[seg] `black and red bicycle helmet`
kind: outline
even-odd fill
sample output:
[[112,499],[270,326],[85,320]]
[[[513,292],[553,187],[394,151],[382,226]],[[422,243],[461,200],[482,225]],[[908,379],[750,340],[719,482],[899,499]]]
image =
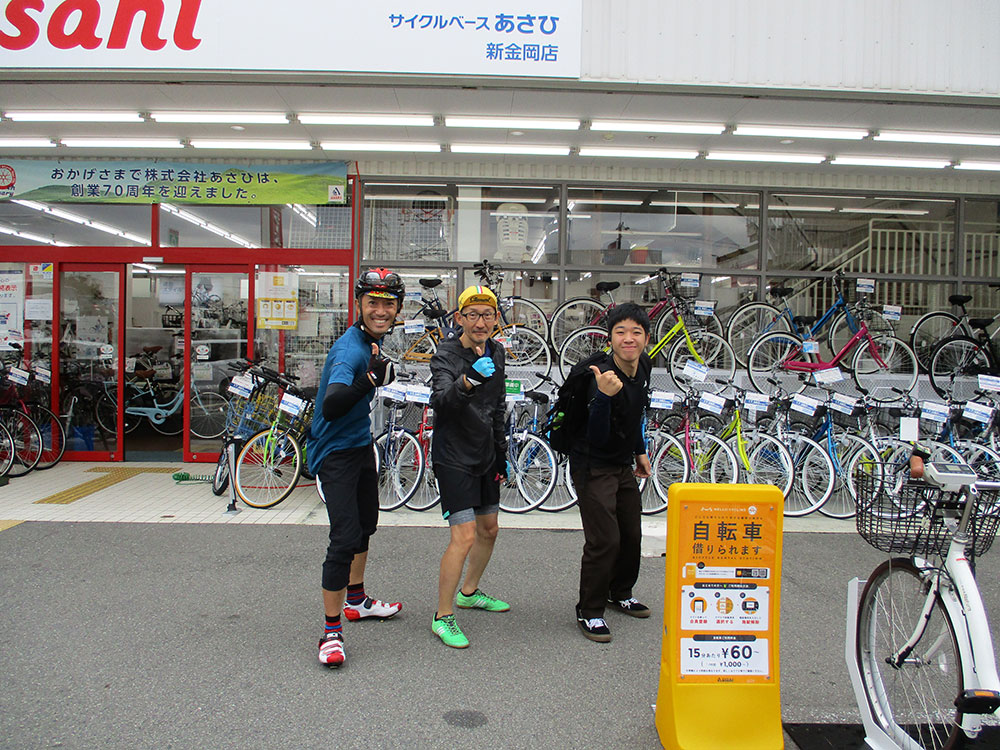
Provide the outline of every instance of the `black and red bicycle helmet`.
[[360,273],[355,285],[355,296],[358,300],[365,294],[375,297],[394,299],[402,305],[405,293],[405,286],[399,274],[384,268],[373,268]]

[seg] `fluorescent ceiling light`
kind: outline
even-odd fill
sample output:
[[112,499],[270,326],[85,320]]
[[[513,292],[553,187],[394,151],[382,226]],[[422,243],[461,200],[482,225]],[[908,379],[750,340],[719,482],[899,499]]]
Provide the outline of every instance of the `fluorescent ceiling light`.
[[[161,203],[160,208],[166,212],[237,244],[250,249],[258,248],[261,246],[226,230],[196,215],[185,209],[181,209],[171,204]],[[173,271],[158,271],[152,273],[176,273]]]
[[136,268],[147,271],[153,271],[157,270],[157,266],[151,264],[136,262],[132,264],[133,268]]
[[834,165],[855,166],[907,167],[912,168],[928,168],[933,169],[944,168],[950,165],[950,161],[946,160],[922,159],[912,159],[888,157],[835,156],[830,163]]
[[148,139],[126,138],[60,138],[62,145],[69,148],[87,148],[156,149],[160,148],[173,149],[179,149],[185,147],[179,139]]
[[506,144],[452,144],[451,149],[453,153],[484,154],[513,155],[565,156],[569,154],[570,150],[569,146],[551,146],[529,145],[522,146]]
[[[523,196],[505,197],[482,197],[460,196],[457,199],[458,202],[481,203],[504,203],[506,202],[519,203],[545,204],[548,199],[541,197],[527,197]],[[527,215],[523,213],[519,215]]]
[[702,233],[692,232],[654,231],[655,230],[609,229],[607,230],[601,230],[601,234],[607,235],[656,236],[693,237],[701,237]]
[[[774,204],[767,207],[769,211],[804,212],[832,212],[837,209],[832,206],[820,206],[794,205]],[[747,205],[746,209],[755,209],[759,207],[755,205]]]
[[6,111],[3,116],[14,121],[29,122],[143,122],[143,119],[138,112],[55,111]]
[[387,182],[369,182],[365,181],[365,186],[383,186],[406,187],[418,188],[431,187],[448,187],[448,185],[444,183],[437,183]]
[[896,209],[864,208],[841,208],[840,213],[861,214],[898,215],[926,215],[930,212],[928,210],[910,209]]
[[730,152],[722,151],[708,152],[706,159],[711,160],[788,163],[811,164],[820,164],[827,158],[823,155],[811,154],[783,153]]
[[594,131],[639,132],[716,135],[721,134],[725,129],[725,124],[707,123],[687,123],[632,120],[598,120],[591,121],[590,129]]
[[710,208],[735,209],[739,208],[739,204],[735,203],[710,202],[668,201],[651,201],[650,206],[674,207],[672,206],[694,208]]
[[[44,213],[116,236],[122,237],[131,241],[148,246],[152,246],[150,240],[119,228],[96,221],[88,217],[46,204],[28,200],[15,199],[12,202],[37,211]],[[58,243],[64,246],[68,243]]]
[[490,128],[528,130],[532,129],[551,130],[578,130],[581,122],[577,119],[559,118],[526,118],[504,117],[479,117],[445,116],[445,127]]
[[40,236],[32,233],[17,230],[7,225],[0,224],[0,233],[31,241],[54,246],[67,247],[69,243],[53,240],[55,239]]
[[995,136],[980,134],[934,133],[885,130],[878,133],[873,139],[877,141],[923,143],[932,143],[964,145],[1000,146],[1000,136]]
[[56,144],[49,138],[0,138],[0,148],[42,148],[55,147]]
[[611,157],[624,158],[654,158],[677,159],[695,159],[699,152],[691,150],[644,149],[597,147],[580,147],[579,156]]
[[790,138],[806,138],[852,140],[860,140],[868,136],[868,131],[860,129],[834,128],[769,126],[746,125],[737,125],[732,135],[753,136],[764,136]]
[[451,200],[451,197],[446,195],[427,195],[405,194],[391,194],[369,195],[367,194],[363,196],[365,200],[374,201],[408,201],[435,202],[447,202]]
[[319,144],[323,150],[340,151],[400,152],[415,153],[437,153],[441,151],[441,145],[434,143],[396,142],[358,142],[324,141]]
[[288,124],[288,116],[282,113],[215,112],[153,112],[149,115],[155,122],[174,123],[203,123],[242,124]]
[[992,171],[1000,171],[1000,162],[968,161],[963,161],[955,166],[955,169]]
[[304,113],[296,115],[300,123],[310,125],[347,125],[380,126],[427,127],[434,125],[434,117],[429,115],[370,114]]
[[317,213],[305,206],[300,204],[285,204],[314,228],[318,225],[318,218]]
[[217,140],[201,139],[191,139],[190,143],[194,148],[214,149],[283,150],[309,150],[313,147],[309,141],[267,140],[250,140],[228,139]]

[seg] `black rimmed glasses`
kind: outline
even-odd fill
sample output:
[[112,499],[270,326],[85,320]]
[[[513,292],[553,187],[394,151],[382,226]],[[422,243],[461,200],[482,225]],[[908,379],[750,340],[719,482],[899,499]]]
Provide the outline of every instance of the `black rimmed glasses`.
[[460,314],[471,323],[476,324],[481,318],[485,323],[490,323],[495,321],[497,317],[497,313],[494,311],[483,312],[473,311],[463,312]]

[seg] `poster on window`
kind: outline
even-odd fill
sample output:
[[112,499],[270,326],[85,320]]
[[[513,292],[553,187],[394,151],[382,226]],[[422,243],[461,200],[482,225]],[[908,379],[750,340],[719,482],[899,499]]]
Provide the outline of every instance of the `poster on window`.
[[23,344],[23,317],[24,295],[23,271],[19,270],[0,271],[0,350],[7,351],[13,350],[12,343]]

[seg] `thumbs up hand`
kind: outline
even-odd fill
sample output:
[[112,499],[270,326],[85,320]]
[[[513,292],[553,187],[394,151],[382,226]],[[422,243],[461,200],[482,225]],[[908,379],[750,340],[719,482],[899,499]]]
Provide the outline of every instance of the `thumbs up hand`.
[[482,347],[478,346],[474,348],[478,358],[468,369],[465,375],[467,379],[473,386],[481,384],[493,376],[496,370],[495,364],[491,358],[484,355]]
[[614,371],[610,369],[602,373],[597,366],[591,365],[590,369],[594,375],[600,392],[608,396],[613,396],[621,390],[623,386],[622,382]]
[[390,383],[394,380],[394,367],[391,361],[384,357],[381,353],[378,345],[372,342],[371,347],[371,353],[367,368],[367,374],[373,385],[377,387],[386,385]]

